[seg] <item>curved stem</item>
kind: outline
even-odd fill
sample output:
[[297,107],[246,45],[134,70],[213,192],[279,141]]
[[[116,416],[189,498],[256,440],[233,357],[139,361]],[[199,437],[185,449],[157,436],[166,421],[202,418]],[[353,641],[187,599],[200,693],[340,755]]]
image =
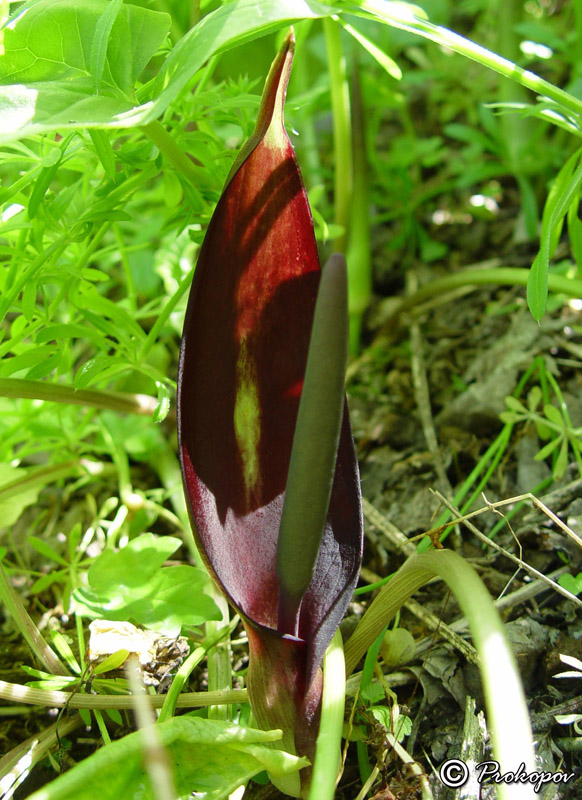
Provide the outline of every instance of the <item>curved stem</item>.
[[149,395],[124,393],[111,391],[78,389],[71,385],[53,383],[46,381],[35,381],[7,378],[0,378],[0,396],[18,399],[35,399],[72,405],[85,406],[100,409],[106,409],[124,413],[132,413],[151,416],[157,407],[157,399]]
[[[423,584],[436,575],[444,580],[452,591],[469,623],[473,641],[478,652],[489,723],[493,739],[495,756],[503,773],[516,770],[523,761],[527,772],[535,771],[535,762],[530,723],[519,675],[511,650],[506,640],[501,620],[484,585],[470,565],[460,555],[448,550],[438,550],[411,557],[376,597],[345,647],[347,675],[351,673],[359,660],[400,606]],[[535,797],[532,787],[515,785],[499,787],[499,797],[503,800]]]
[[565,91],[560,89],[529,70],[525,70],[509,60],[448,29],[418,17],[406,9],[399,8],[397,4],[389,4],[379,0],[361,0],[345,10],[354,13],[366,12],[375,18],[395,27],[419,35],[483,65],[539,94],[552,99],[578,117],[582,116],[582,101]]
[[[393,315],[399,314],[435,297],[460,287],[493,284],[505,285],[526,286],[528,281],[529,269],[506,267],[484,269],[466,269],[434,280],[422,287],[414,294],[402,301],[394,311]],[[582,280],[549,273],[548,278],[549,290],[555,293],[561,293],[573,298],[582,298]]]

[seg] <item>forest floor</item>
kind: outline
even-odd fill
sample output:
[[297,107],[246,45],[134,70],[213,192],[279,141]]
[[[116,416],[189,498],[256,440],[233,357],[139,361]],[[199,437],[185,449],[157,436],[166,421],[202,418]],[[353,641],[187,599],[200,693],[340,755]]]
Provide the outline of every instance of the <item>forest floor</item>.
[[[582,426],[582,333],[580,309],[559,301],[538,326],[529,313],[523,287],[492,286],[466,288],[438,297],[406,314],[395,315],[402,298],[379,300],[368,318],[368,346],[349,369],[348,393],[361,470],[363,496],[382,516],[366,505],[366,547],[362,577],[370,583],[398,568],[411,549],[409,540],[437,526],[444,506],[436,491],[450,502],[505,426],[499,417],[523,376],[536,364],[519,397],[526,404],[531,389],[553,375],[560,388],[574,428]],[[530,500],[484,511],[471,519],[473,530],[462,524],[450,529],[446,543],[472,562],[498,605],[520,669],[531,714],[540,770],[577,773],[565,788],[552,786],[543,797],[574,798],[582,793],[581,741],[571,725],[557,724],[556,715],[582,713],[581,683],[574,678],[558,679],[552,676],[567,669],[559,654],[582,659],[581,605],[557,593],[538,573],[557,581],[565,572],[577,577],[582,561],[581,547]],[[488,739],[482,746],[470,699],[483,709],[482,688],[471,652],[461,651],[437,630],[427,611],[470,641],[455,599],[441,582],[426,586],[402,612],[400,624],[413,634],[416,644],[415,658],[395,670],[383,667],[387,682],[412,719],[412,732],[404,742],[405,750],[427,770],[435,800],[475,796],[445,788],[432,769],[448,758],[466,757],[468,740],[474,747],[477,760],[491,758]],[[515,422],[488,481],[466,512],[532,492],[577,535],[582,537],[582,483],[580,470],[571,452],[563,475],[550,460],[534,460],[544,443],[534,422]],[[500,219],[494,224],[482,222],[435,231],[435,236],[466,245],[466,252],[456,250],[452,260],[467,266],[527,266],[536,253],[512,240],[513,221]],[[382,761],[385,780],[376,800],[420,796],[419,784],[404,768],[402,760],[381,740],[368,748],[372,764]],[[412,264],[402,279],[403,294],[414,292],[419,285],[446,272]],[[355,798],[359,781],[356,767],[347,770],[339,796]],[[482,797],[496,797],[493,787],[483,787]],[[500,255],[494,264],[484,260],[492,251]],[[476,480],[460,505],[465,504],[478,485]]]

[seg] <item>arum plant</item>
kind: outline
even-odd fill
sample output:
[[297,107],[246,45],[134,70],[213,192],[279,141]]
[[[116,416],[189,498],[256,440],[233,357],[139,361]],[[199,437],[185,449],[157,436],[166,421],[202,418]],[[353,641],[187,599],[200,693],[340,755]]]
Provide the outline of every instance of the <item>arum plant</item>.
[[[336,255],[320,270],[311,214],[296,159],[284,127],[283,107],[295,43],[289,34],[267,77],[255,131],[237,158],[206,234],[197,263],[186,315],[179,371],[177,416],[180,454],[186,494],[199,548],[211,575],[244,620],[249,642],[248,692],[255,720],[262,729],[282,729],[281,748],[308,759],[316,772],[311,797],[331,799],[335,783],[343,707],[337,689],[403,602],[434,574],[446,580],[470,623],[481,663],[496,757],[507,772],[523,764],[532,772],[534,761],[529,721],[516,667],[488,593],[470,566],[458,555],[445,549],[415,556],[404,565],[381,592],[346,645],[345,669],[338,627],[359,577],[363,541],[362,508],[358,471],[343,386],[348,343],[346,262]],[[311,767],[275,782],[288,795],[307,797],[310,791]],[[500,787],[500,797],[531,797],[530,787]],[[320,668],[327,650],[325,682]],[[333,669],[341,673],[340,680],[330,679]],[[501,694],[497,690],[497,677],[502,675]]]
[[[296,158],[284,127],[283,109],[294,49],[293,33],[287,36],[267,78],[254,133],[237,158],[210,223],[198,259],[186,315],[179,372],[177,417],[180,454],[186,493],[200,551],[212,576],[244,620],[250,647],[248,689],[252,709],[259,727],[283,729],[282,748],[314,760],[320,713],[323,656],[343,616],[358,578],[363,548],[363,524],[358,469],[344,394],[344,376],[348,342],[346,265],[342,256],[333,256],[322,272],[320,268],[311,214]],[[309,769],[280,787],[296,797],[308,791]]]

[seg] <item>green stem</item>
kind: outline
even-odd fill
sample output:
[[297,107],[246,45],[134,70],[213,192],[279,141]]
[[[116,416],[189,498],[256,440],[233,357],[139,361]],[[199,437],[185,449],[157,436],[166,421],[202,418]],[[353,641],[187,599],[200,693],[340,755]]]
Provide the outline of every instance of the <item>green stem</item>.
[[[0,698],[13,702],[50,707],[86,709],[133,709],[133,698],[129,695],[91,695],[61,691],[52,691],[33,688],[0,680]],[[176,702],[176,706],[181,708],[204,707],[217,704],[238,704],[248,702],[248,694],[246,688],[221,692],[200,692],[180,694]],[[161,708],[167,699],[162,694],[148,698],[153,708]]]
[[235,616],[228,626],[220,628],[214,636],[207,639],[203,644],[199,646],[191,653],[178,670],[174,678],[166,696],[157,721],[160,723],[165,721],[174,715],[180,694],[190,675],[195,668],[202,660],[210,648],[214,647],[218,642],[227,635],[230,635],[240,620],[239,616]]
[[[395,310],[394,315],[399,314],[431,299],[460,287],[494,284],[502,285],[527,286],[530,269],[504,267],[487,269],[463,270],[432,281],[419,289],[416,293],[403,300]],[[548,278],[549,290],[555,293],[561,293],[573,298],[582,298],[582,280],[549,273]]]
[[316,753],[310,789],[309,800],[333,800],[341,762],[340,755],[345,702],[345,686],[346,676],[342,637],[338,628],[326,651],[323,662],[323,684],[320,723],[316,746]]
[[134,316],[137,308],[137,295],[130,264],[120,228],[118,223],[114,223],[113,228],[118,246],[120,258],[126,282],[128,300],[131,314]]
[[163,127],[160,122],[156,120],[141,127],[141,129],[158,148],[179,173],[180,173],[192,184],[196,186],[200,181],[200,171],[181,148],[177,144],[167,131]]
[[29,472],[24,476],[1,486],[0,489],[0,503],[6,498],[10,498],[17,494],[38,486],[41,487],[67,476],[78,469],[80,465],[78,461],[73,460],[49,466],[38,468]]
[[0,378],[0,396],[18,399],[34,399],[65,404],[112,410],[122,413],[130,413],[151,416],[157,407],[157,399],[148,395],[123,393],[110,391],[76,389],[71,385],[52,383],[45,381],[33,381],[9,378]]
[[351,88],[352,110],[352,151],[353,155],[352,170],[352,196],[350,206],[347,259],[349,288],[350,352],[354,356],[359,350],[363,315],[370,302],[372,291],[372,277],[370,235],[370,211],[368,199],[368,188],[365,131],[365,116],[357,61],[354,56],[351,61],[352,73]]
[[69,672],[52,649],[45,641],[40,632],[28,613],[20,598],[11,585],[4,568],[0,564],[0,599],[9,615],[29,646],[33,654],[48,672],[56,675],[69,676]]
[[[529,718],[518,671],[498,614],[484,585],[470,565],[460,555],[448,550],[438,550],[410,557],[387,585],[382,589],[365,614],[345,648],[346,672],[349,676],[360,659],[398,609],[418,588],[436,575],[444,580],[455,595],[462,612],[468,620],[473,640],[478,653],[490,728],[494,744],[495,759],[500,762],[502,773],[513,771],[523,762],[528,773],[536,769]],[[514,797],[512,786],[499,786],[500,800]],[[520,798],[534,798],[533,789],[530,793],[523,787],[524,794],[519,794]]]
[[525,70],[514,63],[452,31],[415,16],[406,9],[400,9],[397,4],[389,4],[379,0],[361,0],[356,4],[352,4],[344,10],[359,14],[363,11],[391,26],[419,35],[487,67],[500,74],[513,80],[536,93],[552,99],[578,117],[582,116],[582,101],[565,91],[560,89],[529,70]]
[[[69,243],[69,235],[64,235],[45,250],[25,269],[23,269],[19,277],[12,285],[11,289],[5,291],[4,296],[0,304],[0,321],[4,319],[12,304],[27,283],[34,278],[36,274],[42,267],[55,262],[64,251]],[[13,264],[17,265],[16,259]]]
[[328,58],[333,119],[334,153],[335,176],[334,187],[334,206],[335,222],[344,229],[344,233],[334,241],[334,248],[340,252],[345,252],[346,246],[351,193],[352,169],[351,129],[349,91],[346,75],[346,66],[341,44],[341,27],[334,21],[326,17],[323,22]]
[[[232,690],[232,677],[230,640],[228,640],[223,647],[213,647],[208,654],[207,662],[208,672],[208,689],[212,692]],[[222,619],[217,621],[211,620],[206,623],[206,633],[210,640],[218,641],[224,637],[230,629],[229,622],[230,608],[223,594],[212,584],[212,597],[222,613]],[[228,720],[230,715],[230,708],[225,704],[209,706],[208,711],[208,719]]]
[[194,274],[194,270],[190,270],[187,276],[181,282],[178,288],[174,294],[166,303],[148,334],[142,346],[137,359],[140,362],[144,360],[151,349],[156,342],[159,335],[171,314],[180,300],[188,290],[192,282]]

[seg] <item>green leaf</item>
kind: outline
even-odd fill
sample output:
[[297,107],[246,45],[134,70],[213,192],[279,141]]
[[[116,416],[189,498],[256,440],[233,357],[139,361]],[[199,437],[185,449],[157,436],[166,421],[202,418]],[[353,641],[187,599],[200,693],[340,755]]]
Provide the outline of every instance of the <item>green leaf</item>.
[[402,72],[397,63],[378,47],[369,39],[351,25],[344,23],[339,17],[339,21],[342,26],[360,45],[366,49],[371,56],[380,64],[391,77],[397,80],[401,80],[402,76]]
[[558,583],[569,592],[576,596],[582,592],[582,573],[579,573],[575,576],[565,573],[558,578]]
[[539,404],[542,399],[542,392],[540,386],[534,386],[528,394],[527,399],[527,403],[528,409],[532,412],[536,410]]
[[29,219],[33,219],[36,215],[38,210],[51,183],[57,171],[60,162],[60,158],[57,162],[49,167],[43,168],[36,180],[28,204],[28,213]]
[[129,651],[126,649],[120,649],[106,657],[104,660],[93,668],[93,673],[95,676],[116,670],[124,664],[129,655]]
[[578,163],[582,155],[582,150],[578,149],[568,160],[561,169],[550,190],[543,213],[540,240],[540,249],[532,265],[528,279],[527,291],[528,305],[533,316],[539,323],[545,312],[548,290],[548,278],[549,260],[557,244],[564,218],[568,210],[579,194],[582,183],[582,163]]
[[514,413],[509,411],[505,411],[500,414],[499,417],[502,422],[506,424],[513,424],[519,421],[520,417]]
[[168,536],[158,537],[151,533],[145,533],[130,541],[127,546],[117,552],[106,550],[93,562],[88,573],[88,580],[91,588],[97,591],[115,591],[120,587],[141,587],[161,568],[164,563],[181,545],[181,541],[177,538]]
[[49,560],[54,561],[66,567],[69,566],[66,560],[45,541],[35,536],[29,536],[28,541],[36,551]]
[[206,571],[187,565],[162,568],[163,563],[180,547],[181,541],[173,537],[156,537],[150,533],[139,535],[120,551],[105,550],[92,564],[88,573],[88,586],[74,591],[74,597],[78,613],[91,617],[99,617],[112,620],[131,621],[169,636],[178,635],[184,625],[194,626],[211,619],[221,619],[221,614],[213,600],[202,591],[210,584]]
[[[154,85],[154,96],[141,105],[135,105],[132,96],[135,80],[166,36],[170,22],[170,15],[131,5],[123,5],[113,26],[107,49],[107,57],[98,96],[94,94],[93,81],[89,71],[91,48],[98,20],[108,4],[107,0],[39,0],[24,14],[17,11],[5,33],[5,55],[0,57],[0,95],[0,142],[11,141],[31,134],[68,128],[91,127],[126,128],[145,124],[158,118],[211,56],[302,19],[323,17],[340,11],[330,5],[312,0],[242,0],[224,5],[205,17],[178,42],[164,63]],[[67,42],[66,62],[63,54],[59,54],[60,40],[55,33],[62,29],[63,41]]]
[[[281,731],[260,731],[236,726],[232,723],[189,716],[180,716],[156,725],[156,731],[163,746],[167,749],[170,763],[174,765],[174,776],[177,797],[201,796],[208,800],[225,800],[239,786],[266,768],[273,775],[282,776],[296,771],[307,764],[306,760],[272,748],[269,743],[281,739]],[[93,800],[96,796],[102,800],[118,800],[122,797],[154,800],[155,796],[143,765],[145,746],[144,731],[137,731],[102,748],[48,785],[30,796],[28,800]]]
[[96,27],[91,47],[89,63],[90,63],[90,72],[93,77],[93,86],[95,94],[99,94],[99,88],[105,65],[108,44],[114,23],[123,3],[123,0],[110,0],[99,17]]
[[546,404],[544,407],[544,413],[547,419],[551,422],[563,428],[564,426],[564,420],[562,415],[560,411],[554,406],[550,404]]
[[81,669],[76,658],[63,634],[55,630],[51,630],[50,633],[51,639],[60,656],[65,660],[73,673],[80,675]]
[[116,177],[115,159],[112,147],[108,135],[102,131],[97,129],[90,129],[89,133],[96,152],[99,158],[107,176],[114,182]]
[[170,636],[178,636],[182,627],[199,625],[209,620],[220,620],[222,615],[214,601],[201,590],[208,585],[208,577],[204,571],[188,565],[181,565],[166,568],[161,571],[149,597],[143,598],[127,605],[127,611],[131,618],[143,626]]
[[505,401],[507,408],[513,411],[520,413],[527,413],[527,410],[523,403],[516,398],[512,396],[506,396]]
[[536,461],[541,461],[548,457],[558,446],[562,440],[562,436],[557,436],[559,437],[555,438],[543,447],[534,457]]
[[153,420],[156,422],[162,422],[168,415],[170,408],[170,395],[167,385],[160,381],[157,381],[156,384],[158,392],[157,399],[157,405],[153,415]]
[[[118,115],[125,115],[134,106],[133,91],[136,79],[167,36],[171,20],[168,14],[128,4],[106,0],[40,0],[26,8],[17,10],[4,30],[4,53],[0,58],[0,82],[0,141],[6,141],[35,132],[109,123]],[[111,21],[116,5],[118,13]]]
[[[34,504],[37,502],[40,486],[27,487],[19,491],[15,489],[8,494],[0,494],[0,527],[6,527],[15,523],[21,515],[25,508]],[[27,469],[13,467],[6,464],[0,464],[0,492],[5,485],[11,484],[16,480],[25,478],[29,474]]]

